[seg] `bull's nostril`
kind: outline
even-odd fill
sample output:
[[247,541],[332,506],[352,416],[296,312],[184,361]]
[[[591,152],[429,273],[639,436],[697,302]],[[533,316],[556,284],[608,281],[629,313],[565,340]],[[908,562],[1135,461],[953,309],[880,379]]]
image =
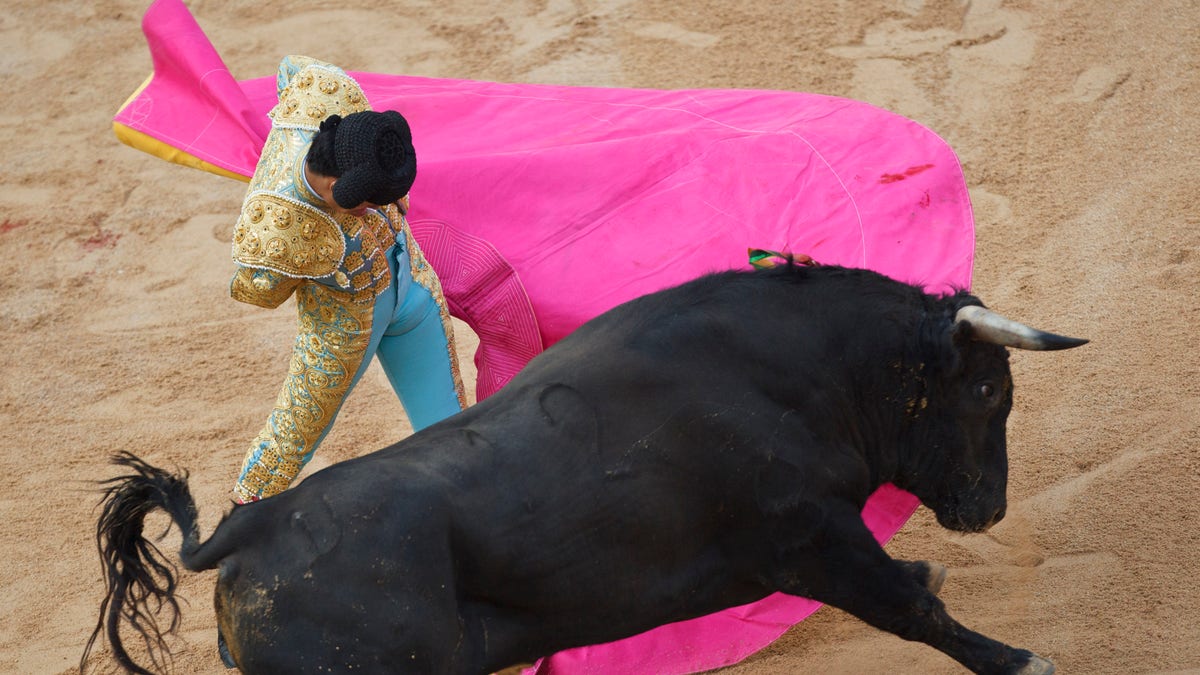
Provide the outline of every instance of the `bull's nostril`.
[[990,527],[1002,521],[1006,514],[1006,507],[1001,507],[994,515],[988,525]]

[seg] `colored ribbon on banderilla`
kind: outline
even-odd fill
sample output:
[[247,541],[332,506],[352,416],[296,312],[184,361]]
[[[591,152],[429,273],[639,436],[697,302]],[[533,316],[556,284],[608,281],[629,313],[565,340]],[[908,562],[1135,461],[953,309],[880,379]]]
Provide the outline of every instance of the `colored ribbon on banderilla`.
[[758,269],[768,269],[784,264],[792,264],[817,267],[821,265],[809,255],[752,248],[748,248],[749,264]]

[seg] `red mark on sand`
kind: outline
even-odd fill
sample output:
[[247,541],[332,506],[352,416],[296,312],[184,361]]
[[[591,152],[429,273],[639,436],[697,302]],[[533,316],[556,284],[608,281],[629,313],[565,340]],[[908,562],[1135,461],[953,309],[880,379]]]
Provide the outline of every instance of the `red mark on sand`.
[[104,248],[110,248],[115,247],[117,241],[121,238],[121,234],[115,233],[109,230],[99,229],[96,233],[87,239],[82,241],[80,245],[87,251],[95,251]]
[[935,166],[932,164],[926,164],[924,165],[914,166],[907,169],[902,173],[896,174],[883,174],[878,182],[881,184],[887,184],[902,181],[909,177],[923,172]]
[[27,221],[17,220],[17,221],[6,219],[0,224],[0,233],[6,233],[24,226],[28,224]]

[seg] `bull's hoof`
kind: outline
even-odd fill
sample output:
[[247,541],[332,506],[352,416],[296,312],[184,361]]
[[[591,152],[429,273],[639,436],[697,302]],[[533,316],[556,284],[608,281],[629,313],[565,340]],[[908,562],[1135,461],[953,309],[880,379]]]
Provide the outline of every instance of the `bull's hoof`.
[[1032,653],[1028,662],[1020,669],[1016,671],[1016,675],[1049,675],[1055,672],[1056,669],[1053,663]]
[[948,575],[948,570],[946,566],[935,562],[926,562],[928,573],[927,572],[926,588],[932,593],[936,595],[939,593]]

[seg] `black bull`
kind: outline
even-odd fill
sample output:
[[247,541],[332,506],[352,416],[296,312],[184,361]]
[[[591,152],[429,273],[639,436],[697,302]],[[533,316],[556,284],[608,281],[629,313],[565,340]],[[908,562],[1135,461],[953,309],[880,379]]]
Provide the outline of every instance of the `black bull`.
[[1033,330],[987,311],[965,292],[939,298],[865,270],[784,266],[777,269],[715,274],[629,302],[591,321],[534,360],[500,392],[464,412],[386,449],[326,468],[280,496],[233,509],[206,542],[200,542],[195,507],[184,476],[172,476],[127,454],[116,460],[136,473],[111,480],[97,537],[107,568],[108,591],[98,624],[123,667],[137,671],[117,632],[122,620],[130,621],[155,654],[165,647],[150,605],[167,603],[173,629],[178,618],[172,567],[142,535],[144,514],[163,507],[184,532],[180,556],[187,570],[219,569],[215,597],[219,627],[238,666],[247,673],[343,671],[483,674],[569,647],[618,639],[664,624],[751,602],[778,590],[833,605],[901,638],[926,642],[977,672],[1052,673],[1050,662],[969,631],[950,617],[935,594],[945,571],[939,564],[893,560],[878,545],[859,516],[868,495],[887,481],[913,493],[951,530],[981,532],[1005,515],[1007,471],[1005,424],[1013,401],[1007,346],[1057,350],[1086,342]]

